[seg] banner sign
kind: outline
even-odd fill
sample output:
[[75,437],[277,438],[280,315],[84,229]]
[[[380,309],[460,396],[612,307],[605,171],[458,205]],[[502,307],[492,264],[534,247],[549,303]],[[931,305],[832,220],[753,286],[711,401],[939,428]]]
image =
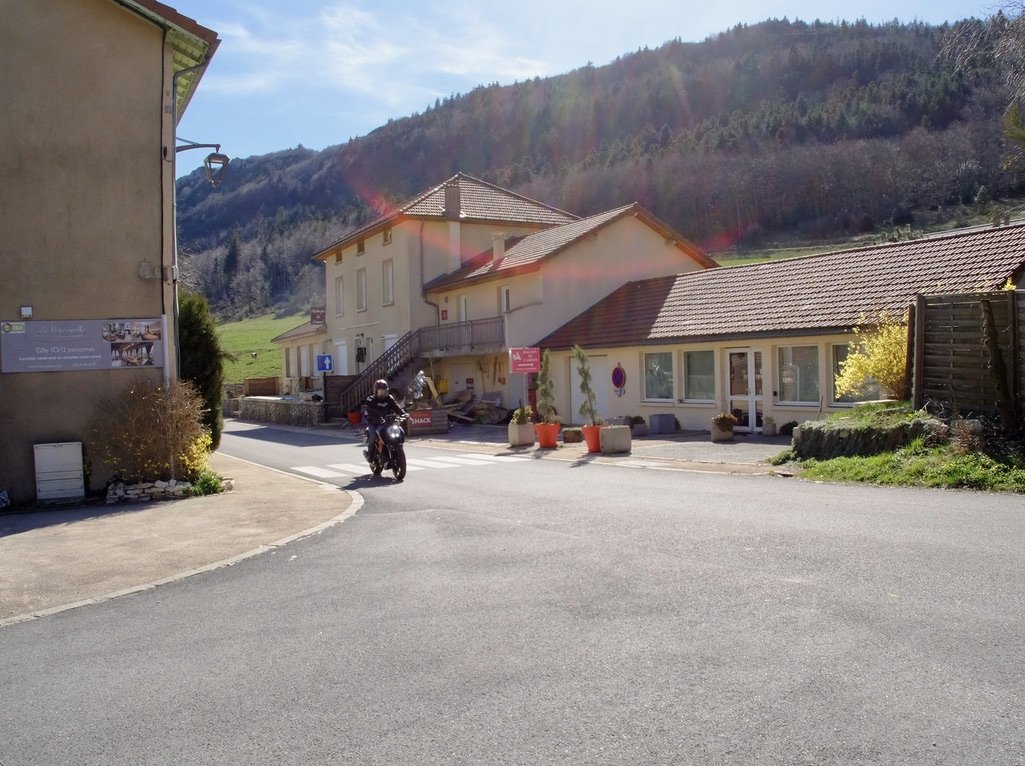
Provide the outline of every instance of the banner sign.
[[314,307],[310,309],[310,321],[311,325],[324,325],[326,321],[326,308],[322,307]]
[[540,349],[536,347],[527,347],[523,348],[509,348],[510,364],[510,373],[531,373],[540,371]]
[[0,321],[0,369],[3,373],[151,368],[164,367],[161,321],[160,317],[147,319],[52,321]]

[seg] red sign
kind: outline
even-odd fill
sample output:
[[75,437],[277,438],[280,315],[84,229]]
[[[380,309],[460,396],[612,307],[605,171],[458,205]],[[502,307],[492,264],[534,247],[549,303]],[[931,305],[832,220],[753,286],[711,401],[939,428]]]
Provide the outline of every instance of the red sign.
[[310,321],[311,325],[321,325],[325,324],[326,318],[326,309],[323,307],[314,307],[310,309]]
[[446,309],[442,309],[441,312],[441,320],[443,321],[447,321],[448,317],[448,310]]
[[510,348],[509,352],[510,358],[510,373],[531,373],[540,371],[540,349],[535,347],[527,347],[523,348]]

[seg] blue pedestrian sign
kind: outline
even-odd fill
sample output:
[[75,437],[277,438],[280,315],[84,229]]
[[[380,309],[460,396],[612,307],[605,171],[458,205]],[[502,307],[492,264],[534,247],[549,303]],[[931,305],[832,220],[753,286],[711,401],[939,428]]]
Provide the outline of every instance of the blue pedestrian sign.
[[319,354],[316,356],[317,372],[322,373],[333,372],[333,360],[331,354]]

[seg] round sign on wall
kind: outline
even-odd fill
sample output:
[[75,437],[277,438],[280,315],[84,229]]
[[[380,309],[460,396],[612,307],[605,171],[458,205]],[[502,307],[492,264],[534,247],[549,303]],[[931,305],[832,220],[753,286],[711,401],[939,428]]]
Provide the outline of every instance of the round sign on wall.
[[621,396],[625,393],[626,375],[626,370],[620,365],[618,363],[611,373],[611,381],[614,388],[616,389],[617,395]]

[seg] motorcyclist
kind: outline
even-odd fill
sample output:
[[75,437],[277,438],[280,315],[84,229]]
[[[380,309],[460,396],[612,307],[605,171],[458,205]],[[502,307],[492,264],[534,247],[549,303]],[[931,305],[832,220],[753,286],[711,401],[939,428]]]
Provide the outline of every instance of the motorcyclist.
[[378,430],[385,423],[387,416],[392,415],[405,416],[405,412],[399,403],[389,392],[389,385],[386,380],[380,379],[374,383],[372,394],[367,397],[362,404],[362,414],[367,425],[368,447],[363,454],[369,460],[376,447]]

